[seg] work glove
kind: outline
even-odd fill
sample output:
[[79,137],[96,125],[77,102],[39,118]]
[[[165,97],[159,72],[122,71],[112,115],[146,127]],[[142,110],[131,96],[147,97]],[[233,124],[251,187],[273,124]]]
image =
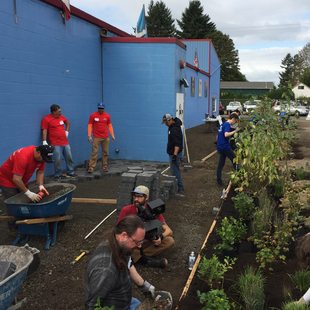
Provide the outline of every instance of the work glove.
[[89,143],[93,144],[91,143],[93,143],[93,139],[90,135],[88,138]]
[[45,140],[43,141],[42,142],[43,145],[48,145],[47,141]]
[[69,133],[69,131],[65,131],[66,137],[68,137]]
[[155,296],[155,287],[148,282],[149,281],[144,280],[144,281],[143,285],[139,287],[140,291],[145,295],[146,295],[150,294],[152,297],[153,299]]
[[49,193],[44,186],[45,185],[39,185],[39,191],[44,193],[45,195],[49,195]]
[[42,198],[41,196],[33,192],[28,189],[24,194],[33,202],[39,202]]
[[173,154],[175,155],[172,155],[172,161],[176,161],[177,159],[177,155]]

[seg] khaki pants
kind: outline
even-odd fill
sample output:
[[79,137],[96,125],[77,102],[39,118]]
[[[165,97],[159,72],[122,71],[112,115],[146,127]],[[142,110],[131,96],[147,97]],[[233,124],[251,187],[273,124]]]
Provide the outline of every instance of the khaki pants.
[[[163,251],[167,250],[173,246],[175,242],[172,236],[168,236],[164,238],[159,246],[155,246],[152,242],[153,241],[146,241],[143,243],[142,250],[144,255],[149,256],[156,256],[163,252]],[[134,263],[135,263],[141,258],[141,254],[140,249],[134,249],[131,256]]]
[[107,167],[108,163],[108,159],[109,141],[110,141],[109,138],[95,138],[93,139],[92,148],[92,152],[89,161],[88,170],[89,170],[93,171],[95,168],[97,163],[98,151],[99,145],[101,145],[102,153],[102,168]]

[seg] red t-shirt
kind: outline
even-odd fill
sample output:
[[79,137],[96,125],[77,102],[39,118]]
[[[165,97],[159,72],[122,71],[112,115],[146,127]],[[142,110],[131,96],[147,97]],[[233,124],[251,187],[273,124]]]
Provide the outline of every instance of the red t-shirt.
[[23,148],[19,149],[12,153],[8,159],[4,162],[0,168],[0,185],[5,187],[16,188],[16,186],[12,180],[14,174],[21,176],[23,181],[26,185],[33,174],[37,170],[44,170],[45,164],[44,162],[39,162],[35,160],[34,155],[34,150],[37,146],[28,146]]
[[47,130],[48,140],[50,145],[57,146],[64,146],[69,144],[65,131],[65,124],[68,120],[62,115],[61,115],[57,118],[52,115],[53,114],[49,114],[44,117],[43,118],[41,122],[41,128]]
[[[137,213],[137,207],[136,209],[135,205],[131,204],[132,205],[127,205],[122,208],[120,213],[118,217],[118,221],[117,222],[121,221],[123,218],[129,215],[136,215]],[[165,220],[162,214],[158,214],[160,215],[155,216],[155,219],[159,220],[160,222],[165,223]]]
[[107,138],[108,136],[108,126],[111,122],[110,116],[108,113],[104,112],[101,114],[99,112],[95,112],[91,114],[89,118],[88,124],[92,124],[93,137],[96,138]]

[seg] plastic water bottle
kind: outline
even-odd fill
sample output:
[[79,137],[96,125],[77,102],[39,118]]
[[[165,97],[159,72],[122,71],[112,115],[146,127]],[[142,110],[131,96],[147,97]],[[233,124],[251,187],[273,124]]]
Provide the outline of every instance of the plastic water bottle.
[[189,256],[188,261],[188,267],[189,265],[188,269],[191,270],[192,270],[193,267],[195,262],[196,257],[195,256],[195,252],[194,254],[193,250]]

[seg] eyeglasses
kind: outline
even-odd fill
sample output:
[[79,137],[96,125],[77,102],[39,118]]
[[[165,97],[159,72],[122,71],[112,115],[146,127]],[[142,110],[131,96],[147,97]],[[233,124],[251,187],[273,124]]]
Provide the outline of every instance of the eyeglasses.
[[143,242],[144,244],[144,239],[139,241],[134,239],[130,236],[128,237],[138,246],[142,246]]

